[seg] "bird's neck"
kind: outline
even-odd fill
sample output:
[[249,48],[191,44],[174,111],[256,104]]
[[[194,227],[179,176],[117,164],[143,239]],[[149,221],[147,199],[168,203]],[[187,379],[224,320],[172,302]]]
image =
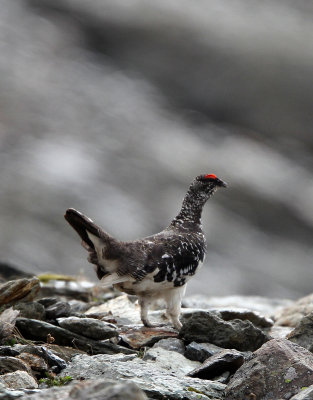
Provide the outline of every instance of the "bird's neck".
[[208,193],[196,193],[190,188],[185,197],[183,201],[181,209],[178,215],[174,219],[171,224],[173,226],[178,226],[186,224],[188,225],[192,224],[201,225],[201,217],[203,208],[206,202],[213,193],[215,191],[213,190]]

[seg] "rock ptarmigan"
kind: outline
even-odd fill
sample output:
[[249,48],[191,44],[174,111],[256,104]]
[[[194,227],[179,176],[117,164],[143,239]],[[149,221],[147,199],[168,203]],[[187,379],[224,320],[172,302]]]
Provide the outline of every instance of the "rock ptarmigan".
[[145,238],[127,242],[119,241],[105,232],[90,219],[74,209],[67,209],[65,218],[81,237],[83,246],[89,253],[88,261],[96,266],[96,272],[103,285],[108,286],[112,285],[119,290],[138,297],[139,301],[141,320],[145,326],[152,326],[148,319],[148,308],[151,303],[160,298],[166,301],[166,314],[176,329],[181,329],[179,318],[181,307],[181,300],[185,290],[187,281],[194,275],[204,259],[206,251],[206,244],[201,224],[201,216],[204,205],[219,187],[228,186],[214,174],[204,174],[196,177],[192,182],[184,198],[180,212],[172,221],[169,226],[159,233]]

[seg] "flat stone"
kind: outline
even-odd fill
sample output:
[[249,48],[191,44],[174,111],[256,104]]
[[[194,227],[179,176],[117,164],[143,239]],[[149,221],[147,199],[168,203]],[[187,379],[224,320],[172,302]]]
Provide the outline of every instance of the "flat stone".
[[213,379],[217,377],[225,372],[230,372],[232,375],[244,362],[244,358],[243,354],[236,350],[232,349],[225,349],[207,359],[204,363],[192,371],[188,373],[188,376],[195,377],[203,379]]
[[221,352],[224,349],[211,343],[202,343],[192,342],[186,346],[185,353],[184,352],[185,357],[191,360],[200,361],[198,362],[203,362],[210,357],[217,353]]
[[46,318],[50,320],[56,320],[57,318],[64,317],[68,317],[70,314],[71,309],[70,305],[66,302],[62,301],[59,301],[49,306],[45,309],[46,314]]
[[303,317],[313,312],[313,294],[304,297],[279,310],[275,314],[275,324],[278,325],[283,326],[296,327],[299,323]]
[[117,329],[115,325],[106,322],[91,318],[80,318],[71,316],[73,317],[62,318],[58,318],[57,320],[60,326],[71,331],[96,340],[101,340],[108,339],[112,337],[117,337],[118,335]]
[[46,315],[45,309],[43,305],[38,302],[34,301],[35,302],[21,302],[17,303],[14,307],[14,309],[19,311],[20,312],[19,317],[27,318],[31,318],[40,320],[44,320]]
[[246,320],[244,321],[237,319],[230,321],[225,321],[215,313],[206,311],[196,311],[188,318],[183,320],[183,325],[179,333],[179,337],[183,338],[187,342],[195,341],[200,343],[207,342],[226,348],[232,348],[243,351],[253,351],[257,349],[268,340],[267,335],[261,330],[253,325],[250,321]]
[[26,352],[23,352],[17,356],[17,358],[25,362],[26,364],[30,366],[32,370],[40,372],[48,371],[48,366],[44,359],[41,357],[37,355]]
[[16,320],[19,314],[19,311],[15,310],[11,307],[2,312],[0,315],[0,340],[8,337],[11,336],[15,326]]
[[177,331],[170,327],[154,327],[152,328],[146,327],[142,326],[128,326],[121,328],[120,332],[120,336],[123,342],[130,346],[131,348],[136,349],[143,347],[151,346],[160,340],[172,337],[172,338],[176,338],[178,335]]
[[17,318],[16,324],[25,339],[38,340],[46,342],[48,335],[52,336],[57,344],[64,346],[69,346],[76,347],[84,351],[90,352],[92,354],[101,354],[99,353],[112,354],[119,353],[130,354],[134,353],[134,351],[107,341],[96,341],[77,334],[44,321],[34,320],[33,319]]
[[313,385],[310,385],[312,386],[305,388],[307,387],[302,387],[300,392],[291,398],[290,400],[313,400]]
[[34,389],[38,387],[38,385],[35,379],[25,371],[18,370],[18,371],[13,372],[0,375],[0,382],[4,384],[7,388],[16,389]]
[[200,363],[196,361],[192,361],[184,357],[183,355],[176,352],[170,351],[160,347],[153,347],[146,352],[142,360],[149,361],[154,361],[158,367],[163,368],[167,370],[169,374],[173,374],[178,377],[183,377],[193,370],[200,367]]
[[34,277],[29,279],[25,278],[9,281],[1,285],[0,286],[0,304],[13,304],[20,300],[27,301],[33,301],[38,292],[40,288],[40,283],[38,278]]
[[0,400],[12,400],[24,398],[25,393],[24,390],[16,390],[8,389],[4,383],[0,382]]
[[140,400],[147,400],[147,397],[141,389],[134,383],[126,380],[122,381],[100,378],[102,379],[87,380],[83,380],[79,382],[73,382],[61,387],[54,387],[46,389],[42,392],[30,394],[24,394],[23,400],[42,400],[43,392],[45,400],[71,400],[69,399],[84,400],[88,399],[97,400]]
[[[123,294],[123,295],[117,297],[109,300],[106,302],[98,306],[94,306],[89,309],[85,313],[88,317],[90,314],[102,316],[103,315],[108,314],[112,315],[118,326],[131,325],[131,324],[138,325],[142,326],[142,322],[140,318],[140,309],[138,303],[128,295]],[[149,320],[156,326],[168,321],[162,317],[164,311],[149,311]],[[170,325],[169,321],[168,323],[169,327]]]
[[5,373],[14,372],[18,370],[25,371],[30,373],[32,371],[31,370],[27,363],[15,357],[0,357],[0,373]]
[[300,346],[285,339],[273,339],[266,343],[254,353],[253,359],[244,363],[237,371],[231,379],[225,391],[225,400],[260,399],[289,399],[294,395],[301,393],[302,389],[311,385],[313,381],[313,355],[307,350]]
[[287,336],[287,339],[307,349],[312,352],[313,352],[313,312],[312,312],[306,316],[302,317],[297,327],[290,332]]
[[177,338],[168,338],[166,339],[162,339],[153,345],[153,348],[162,348],[166,350],[176,352],[184,355],[185,351],[185,347],[183,341]]
[[222,398],[225,385],[217,382],[205,381],[195,378],[177,376],[177,372],[165,368],[153,361],[144,361],[135,356],[129,355],[97,355],[93,356],[81,355],[73,358],[71,364],[61,372],[62,376],[69,375],[76,379],[80,379],[82,377],[86,379],[95,379],[99,378],[103,379],[126,380],[130,380],[140,387],[146,394],[150,398],[162,400],[183,400],[209,399],[213,399],[217,400]]

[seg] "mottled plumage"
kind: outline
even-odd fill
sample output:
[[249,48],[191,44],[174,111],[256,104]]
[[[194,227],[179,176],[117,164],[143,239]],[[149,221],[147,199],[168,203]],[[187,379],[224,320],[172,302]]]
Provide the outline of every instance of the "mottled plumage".
[[184,199],[181,210],[168,227],[159,233],[145,238],[127,242],[117,240],[104,231],[91,220],[76,210],[70,209],[66,210],[65,218],[81,237],[83,246],[89,251],[88,261],[96,265],[96,272],[103,285],[111,285],[124,292],[138,296],[141,309],[141,319],[145,326],[151,326],[148,319],[148,307],[150,303],[159,298],[164,299],[167,305],[167,315],[172,321],[175,328],[179,329],[181,325],[179,320],[181,301],[188,280],[196,273],[197,269],[204,259],[206,251],[205,239],[201,225],[201,214],[204,205],[218,187],[226,187],[225,183],[212,174],[197,176],[193,181]]

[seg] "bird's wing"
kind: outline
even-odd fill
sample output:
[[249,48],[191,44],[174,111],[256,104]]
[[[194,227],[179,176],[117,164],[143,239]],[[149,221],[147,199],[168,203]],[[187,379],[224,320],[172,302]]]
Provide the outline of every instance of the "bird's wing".
[[151,272],[155,272],[153,278],[155,282],[173,282],[173,286],[182,286],[188,278],[194,275],[198,266],[204,259],[206,249],[204,241],[200,240],[196,235],[174,235],[171,236],[167,235],[163,237],[162,234],[154,240],[154,244],[152,245],[148,254],[147,261],[144,270],[147,274]]

